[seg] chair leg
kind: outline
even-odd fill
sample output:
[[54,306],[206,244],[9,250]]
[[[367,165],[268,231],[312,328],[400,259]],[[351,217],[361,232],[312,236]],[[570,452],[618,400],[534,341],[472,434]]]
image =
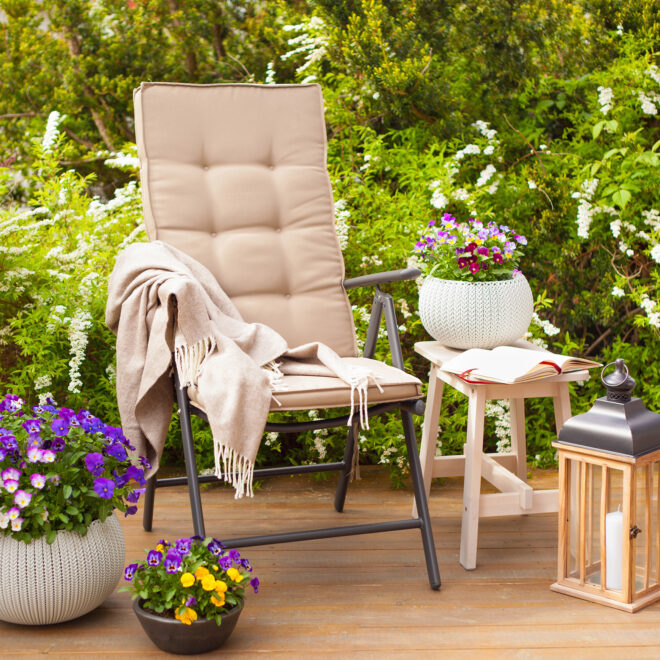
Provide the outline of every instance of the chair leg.
[[147,480],[144,497],[143,520],[143,529],[148,532],[152,531],[153,515],[156,485],[156,474]]
[[357,424],[353,423],[348,431],[343,462],[343,468],[341,473],[340,473],[335,495],[334,506],[337,512],[343,512],[345,500],[353,466],[355,447],[358,434]]
[[194,532],[198,536],[205,537],[205,529],[198,478],[190,416],[189,401],[187,394],[187,388],[181,389],[177,387],[176,392],[181,428],[183,449],[185,462]]
[[418,451],[412,413],[402,409],[401,413],[408,456],[418,514],[421,524],[421,532],[426,562],[429,581],[432,589],[439,589],[441,585],[440,577],[427,500]]

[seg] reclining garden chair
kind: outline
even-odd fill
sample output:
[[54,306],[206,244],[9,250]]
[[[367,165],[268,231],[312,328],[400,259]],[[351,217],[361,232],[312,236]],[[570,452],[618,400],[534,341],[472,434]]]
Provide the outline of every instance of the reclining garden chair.
[[[438,589],[440,581],[426,497],[422,479],[412,415],[422,413],[420,381],[404,371],[392,296],[379,290],[382,283],[416,278],[420,272],[410,269],[374,274],[343,281],[344,265],[334,228],[333,198],[326,166],[326,137],[321,90],[318,85],[205,85],[145,83],[135,92],[136,135],[140,160],[145,225],[150,240],[161,240],[174,246],[206,265],[247,321],[267,324],[283,335],[291,347],[314,341],[322,341],[348,360],[371,367],[381,388],[368,388],[369,417],[395,409],[400,409],[419,516],[410,519],[222,540],[228,548],[416,528],[420,529],[431,588]],[[216,476],[198,476],[190,416],[207,417],[192,391],[179,388],[178,375],[174,375],[187,477],[150,479],[145,497],[143,528],[151,531],[155,488],[188,484],[195,535],[206,536],[198,484],[216,480]],[[350,387],[337,377],[285,376],[283,388],[273,393],[281,405],[273,402],[272,412],[346,407],[351,403]],[[357,421],[349,427],[343,461],[325,464],[255,469],[254,478],[317,471],[339,471],[334,507],[340,513],[343,509],[357,440]],[[351,307],[345,289],[374,285],[375,297],[363,357],[358,357]],[[297,423],[268,423],[265,430],[291,433],[347,425],[347,416]],[[383,311],[386,321],[393,366],[372,359]]]

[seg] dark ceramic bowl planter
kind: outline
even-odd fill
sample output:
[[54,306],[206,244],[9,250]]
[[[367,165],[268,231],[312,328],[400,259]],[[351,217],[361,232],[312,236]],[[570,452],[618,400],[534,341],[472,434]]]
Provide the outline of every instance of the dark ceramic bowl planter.
[[177,620],[156,615],[141,609],[142,600],[136,599],[133,604],[134,610],[145,632],[156,646],[165,652],[190,655],[204,653],[218,648],[224,644],[233,631],[243,608],[243,602],[222,615],[222,622],[219,627],[213,619],[198,619],[190,625],[186,625]]

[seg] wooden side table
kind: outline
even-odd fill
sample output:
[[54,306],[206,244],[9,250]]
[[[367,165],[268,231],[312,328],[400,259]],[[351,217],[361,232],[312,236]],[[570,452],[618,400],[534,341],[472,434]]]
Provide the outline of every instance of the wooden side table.
[[[463,351],[444,347],[437,341],[415,343],[415,351],[429,360],[431,365],[420,455],[425,487],[428,495],[432,478],[456,476],[464,476],[463,510],[461,534],[460,563],[467,571],[476,568],[479,518],[521,514],[558,512],[558,490],[534,490],[525,482],[527,473],[524,398],[553,397],[557,434],[571,414],[568,382],[588,380],[590,374],[585,370],[518,384],[469,384],[457,376],[439,369],[442,364]],[[467,436],[463,456],[435,456],[443,391],[445,383],[469,397]],[[511,426],[511,453],[483,453],[485,401],[509,399]],[[482,476],[501,492],[492,494],[480,494]],[[512,345],[531,350],[541,350],[527,341],[519,340]]]

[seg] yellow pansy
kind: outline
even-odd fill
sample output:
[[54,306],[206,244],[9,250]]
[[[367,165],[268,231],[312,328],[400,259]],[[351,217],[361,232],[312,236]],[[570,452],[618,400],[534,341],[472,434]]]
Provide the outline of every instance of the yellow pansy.
[[195,582],[195,577],[192,573],[188,572],[187,572],[182,575],[180,579],[181,583],[184,587],[188,587],[192,586]]
[[197,620],[198,616],[196,612],[192,608],[188,607],[178,608],[175,611],[175,618],[183,623],[187,625],[191,625],[193,621]]
[[225,582],[221,580],[217,580],[215,584],[215,591],[219,594],[223,594],[227,591],[228,587],[226,583]]
[[221,599],[216,598],[215,596],[211,596],[211,601],[216,607],[220,607],[225,605],[225,601],[224,597]]
[[200,580],[205,576],[209,574],[209,570],[205,567],[203,566],[199,566],[194,572],[195,577]]
[[207,591],[212,591],[215,589],[215,585],[216,581],[213,575],[208,574],[203,577],[201,581],[202,588]]
[[239,571],[235,568],[232,567],[227,570],[227,574],[230,579],[234,581],[237,581],[237,579],[240,575]]

